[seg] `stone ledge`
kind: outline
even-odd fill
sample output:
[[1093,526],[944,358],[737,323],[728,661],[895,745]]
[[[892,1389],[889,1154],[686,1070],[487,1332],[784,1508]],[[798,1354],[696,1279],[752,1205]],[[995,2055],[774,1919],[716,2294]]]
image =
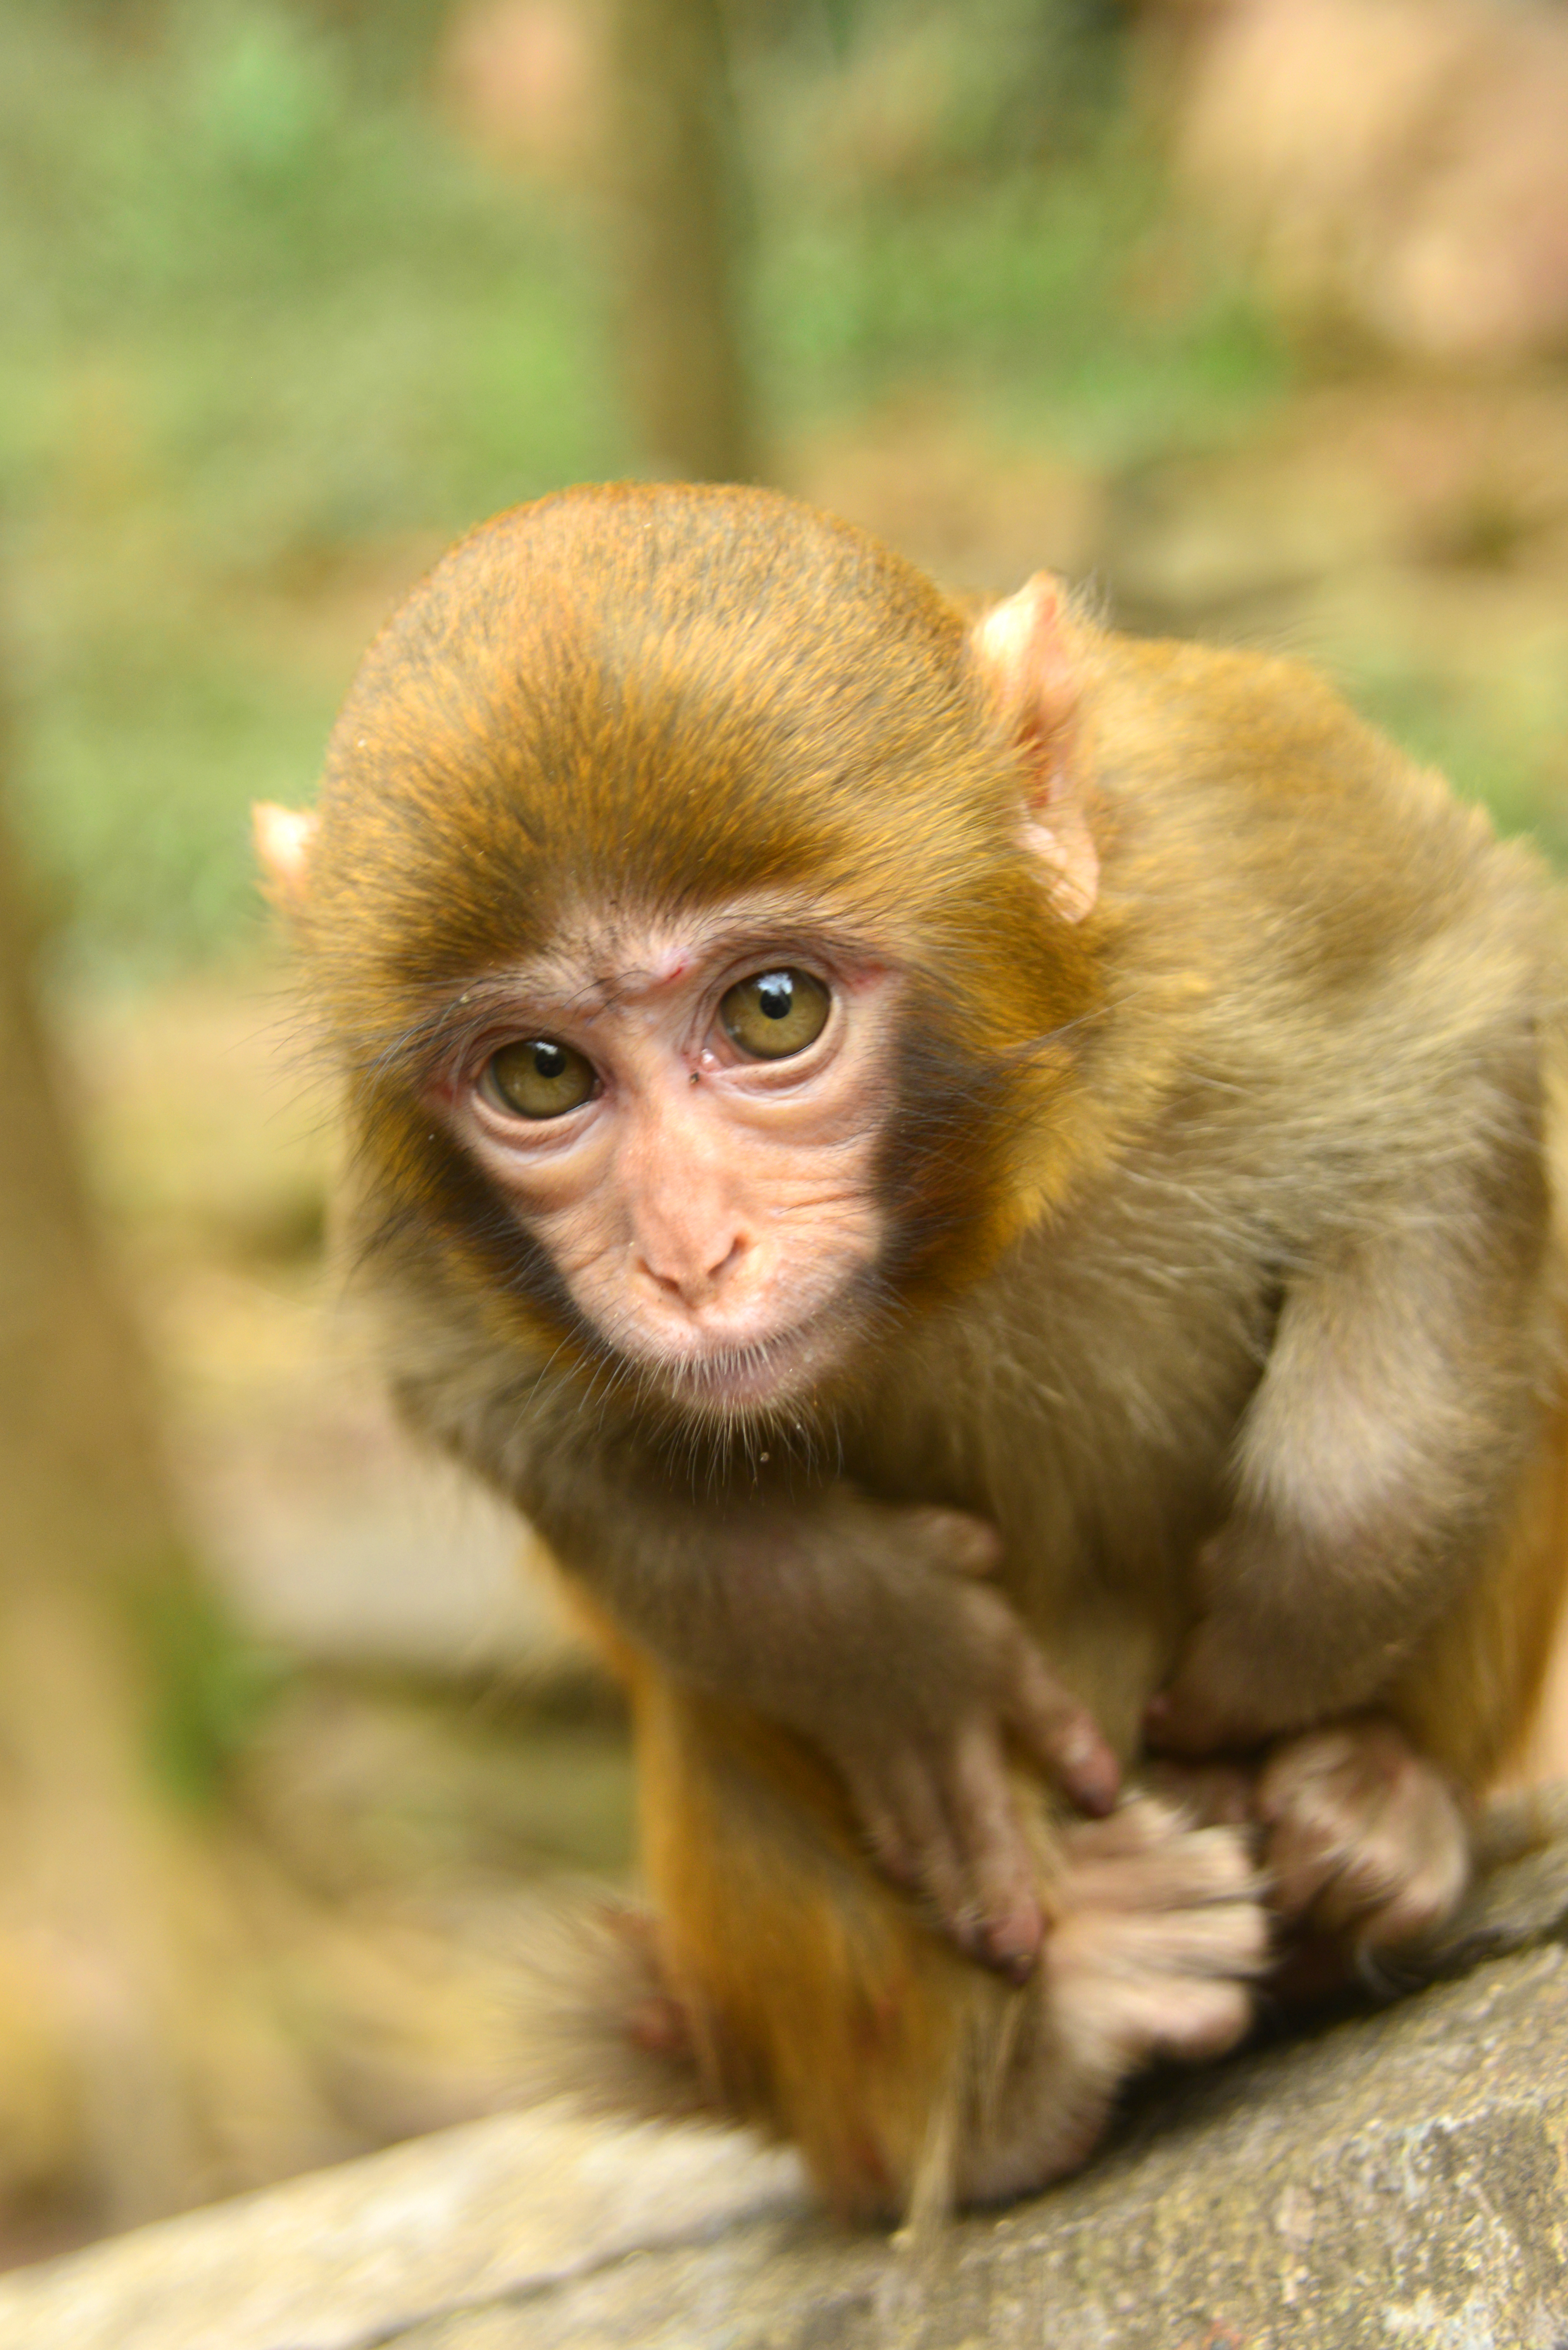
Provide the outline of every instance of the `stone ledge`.
[[1143,2094],[1113,2147],[1082,2176],[1008,2212],[962,2220],[915,2252],[835,2228],[812,2206],[792,2158],[721,2129],[589,2123],[555,2107],[473,2125],[156,2226],[0,2282],[0,2350],[1352,2350],[1376,2344],[1435,2350],[1568,2350],[1568,1837],[1498,1868],[1430,1963],[1451,1976],[1377,2013],[1359,2013]]
[[671,2245],[690,2247],[762,2215],[806,2206],[794,2158],[758,2148],[727,2129],[593,2123],[555,2107],[463,2126],[271,2189],[161,2222],[0,2281],[0,2350],[362,2350],[455,2309],[569,2290],[572,2279]]

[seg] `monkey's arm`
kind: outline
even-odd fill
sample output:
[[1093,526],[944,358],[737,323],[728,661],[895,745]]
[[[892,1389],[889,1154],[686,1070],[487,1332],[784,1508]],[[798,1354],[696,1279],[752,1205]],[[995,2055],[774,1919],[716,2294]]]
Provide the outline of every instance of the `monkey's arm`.
[[1449,1171],[1449,1181],[1385,1200],[1366,1231],[1344,1238],[1288,1293],[1264,1376],[1240,1430],[1234,1461],[1234,1509],[1199,1559],[1199,1616],[1170,1685],[1150,1708],[1149,1733],[1161,1747],[1194,1753],[1249,1745],[1376,1700],[1489,1557],[1500,1538],[1512,1490],[1537,1429],[1549,1347],[1542,1308],[1545,1200],[1531,1149]]
[[1117,1790],[1117,1763],[1089,1713],[1054,1677],[1005,1601],[981,1580],[998,1557],[996,1535],[981,1520],[952,1510],[887,1507],[838,1481],[807,1496],[686,1497],[632,1448],[586,1460],[580,1428],[571,1440],[535,1444],[513,1492],[567,1569],[677,1678],[784,1724],[811,1741],[840,1770],[872,1850],[888,1874],[927,1896],[950,1937],[970,1954],[1016,1976],[1029,1972],[1044,1933],[1033,1862],[1015,1808],[1006,1754],[1010,1736],[1086,1810],[1107,1810]]

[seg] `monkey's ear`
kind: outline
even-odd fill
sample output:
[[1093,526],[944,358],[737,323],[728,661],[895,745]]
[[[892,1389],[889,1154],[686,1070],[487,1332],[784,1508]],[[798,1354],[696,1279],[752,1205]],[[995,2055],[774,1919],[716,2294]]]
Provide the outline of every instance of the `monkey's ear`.
[[315,811],[289,810],[276,804],[258,803],[252,807],[253,838],[266,896],[286,914],[298,910],[307,894],[309,853],[319,822]]
[[1096,902],[1100,862],[1085,809],[1075,758],[1079,684],[1065,621],[1065,597],[1060,581],[1042,572],[981,618],[971,633],[972,651],[1015,738],[1024,774],[1023,839],[1046,871],[1048,891],[1058,913],[1072,922],[1083,920]]

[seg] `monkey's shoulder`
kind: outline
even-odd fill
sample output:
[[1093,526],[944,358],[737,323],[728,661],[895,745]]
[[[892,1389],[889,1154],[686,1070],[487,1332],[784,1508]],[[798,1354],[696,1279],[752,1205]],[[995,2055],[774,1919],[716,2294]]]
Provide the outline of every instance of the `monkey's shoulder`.
[[1543,1010],[1561,996],[1564,901],[1529,845],[1499,838],[1488,816],[1355,713],[1324,678],[1294,661],[1201,646],[1112,639],[1087,705],[1085,773],[1097,804],[1106,911],[1153,961],[1234,989],[1239,980],[1273,1020],[1293,1003],[1325,1005],[1341,1020],[1393,983],[1404,992],[1413,1032],[1525,1000]]

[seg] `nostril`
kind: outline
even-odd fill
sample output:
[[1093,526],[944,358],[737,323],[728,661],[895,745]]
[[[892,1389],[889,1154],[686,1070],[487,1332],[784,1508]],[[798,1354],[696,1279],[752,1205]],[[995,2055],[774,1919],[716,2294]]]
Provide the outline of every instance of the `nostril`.
[[649,1253],[639,1252],[639,1267],[662,1295],[692,1309],[710,1302],[735,1269],[747,1251],[744,1237],[735,1236],[721,1254],[704,1266],[701,1253],[695,1253],[693,1261],[672,1271],[667,1257],[663,1264],[656,1263]]
[[716,1284],[734,1269],[745,1251],[745,1242],[738,1235],[721,1261],[712,1266],[708,1275],[709,1283]]

